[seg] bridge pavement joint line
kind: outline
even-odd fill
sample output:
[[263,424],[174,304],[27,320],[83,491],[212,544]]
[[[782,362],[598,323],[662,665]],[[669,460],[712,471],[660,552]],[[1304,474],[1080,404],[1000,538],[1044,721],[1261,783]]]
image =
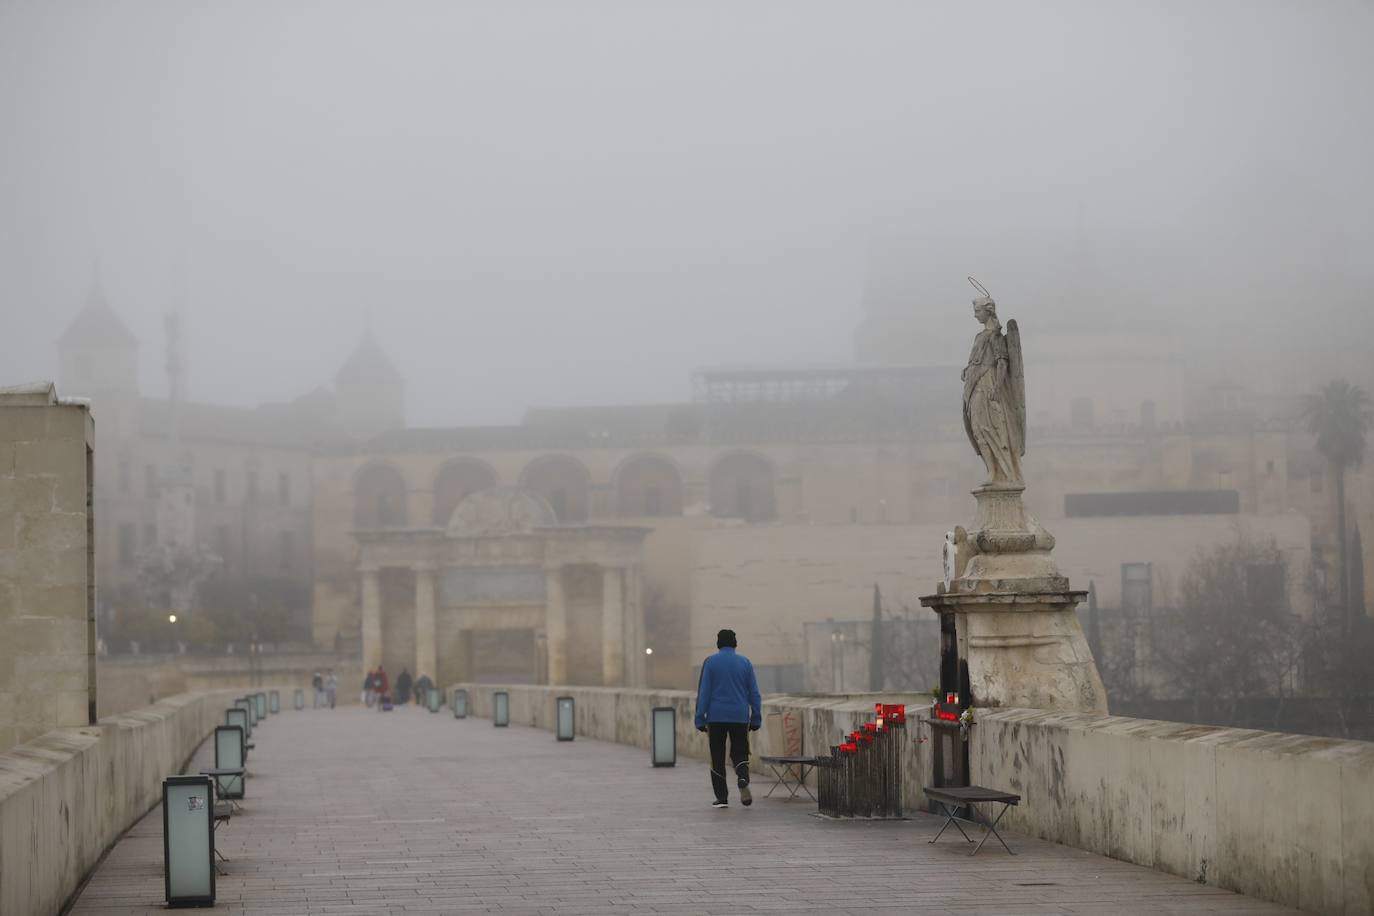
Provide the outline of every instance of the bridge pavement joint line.
[[[585,739],[559,744],[550,733],[402,707],[388,714],[343,706],[335,710],[286,711],[267,720],[255,735],[244,813],[219,830],[216,842],[230,860],[218,880],[215,912],[256,916],[500,914],[714,914],[818,912],[867,914],[956,913],[965,916],[1065,914],[1277,914],[1295,911],[1083,851],[1013,835],[1015,858],[988,849],[971,859],[963,842],[927,843],[941,819],[921,814],[906,822],[833,823],[810,817],[811,803],[759,798],[751,808],[712,809],[707,765],[682,758],[676,768],[651,768],[647,751]],[[161,812],[155,808],[113,848],[71,910],[72,916],[164,915]],[[213,762],[208,742],[198,753],[190,771]]]

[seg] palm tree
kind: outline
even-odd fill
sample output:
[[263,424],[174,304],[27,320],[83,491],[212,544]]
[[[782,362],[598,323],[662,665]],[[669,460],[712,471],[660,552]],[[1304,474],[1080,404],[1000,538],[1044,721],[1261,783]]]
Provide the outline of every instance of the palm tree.
[[1344,379],[1337,379],[1325,384],[1317,394],[1307,396],[1303,411],[1308,430],[1316,437],[1316,448],[1329,462],[1335,470],[1341,607],[1348,623],[1351,616],[1346,523],[1345,472],[1348,468],[1361,466],[1365,450],[1365,435],[1374,421],[1370,406],[1371,402],[1368,393]]

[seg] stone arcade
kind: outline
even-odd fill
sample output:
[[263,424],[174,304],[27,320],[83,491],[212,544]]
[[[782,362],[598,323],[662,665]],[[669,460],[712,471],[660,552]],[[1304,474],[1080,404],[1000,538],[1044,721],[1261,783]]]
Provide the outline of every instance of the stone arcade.
[[360,546],[358,565],[361,581],[363,664],[369,670],[383,662],[393,679],[403,666],[445,682],[484,680],[639,687],[644,683],[644,629],[641,597],[641,548],[647,529],[615,525],[559,524],[550,505],[538,495],[517,487],[496,487],[467,496],[454,511],[447,528],[363,530],[353,532]]

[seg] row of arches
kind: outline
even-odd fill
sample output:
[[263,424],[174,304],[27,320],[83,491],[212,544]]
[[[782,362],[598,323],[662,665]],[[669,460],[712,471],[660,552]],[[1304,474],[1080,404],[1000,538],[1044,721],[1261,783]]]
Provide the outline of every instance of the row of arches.
[[[356,474],[354,487],[354,527],[360,529],[408,527],[413,524],[446,525],[458,503],[471,494],[498,485],[498,476],[491,466],[476,458],[457,458],[444,463],[434,481],[430,519],[410,520],[406,481],[398,469],[384,461],[369,463]],[[773,466],[764,458],[754,453],[732,452],[715,461],[708,476],[708,499],[713,516],[758,522],[776,518]],[[682,515],[684,505],[684,481],[675,463],[663,455],[647,454],[630,457],[614,472],[615,515],[628,518]],[[534,459],[520,474],[519,485],[545,498],[561,523],[585,522],[591,515],[591,475],[580,461],[568,455],[551,455]]]

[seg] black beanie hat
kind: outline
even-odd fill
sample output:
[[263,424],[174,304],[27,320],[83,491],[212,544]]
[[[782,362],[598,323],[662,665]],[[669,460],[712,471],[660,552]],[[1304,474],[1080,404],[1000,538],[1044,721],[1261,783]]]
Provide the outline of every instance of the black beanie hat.
[[718,632],[717,641],[717,648],[732,647],[737,647],[737,640],[736,635],[733,630],[727,629],[723,629]]

